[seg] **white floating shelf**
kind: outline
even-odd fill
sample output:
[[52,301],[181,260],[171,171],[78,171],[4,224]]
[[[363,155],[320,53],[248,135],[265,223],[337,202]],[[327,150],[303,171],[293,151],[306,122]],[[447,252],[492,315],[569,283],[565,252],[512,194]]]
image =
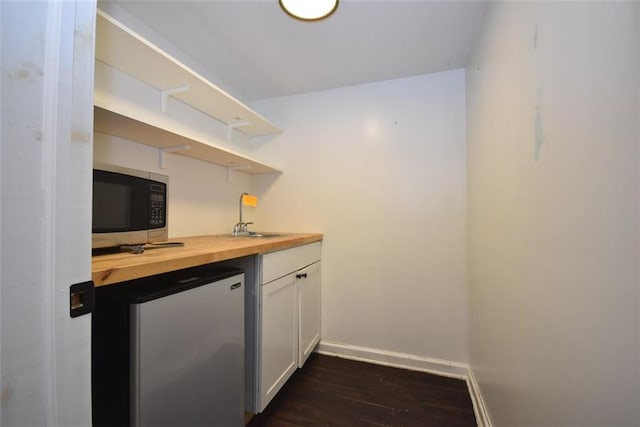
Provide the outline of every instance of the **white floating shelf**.
[[158,110],[166,106],[166,97],[171,96],[216,119],[236,130],[250,136],[261,136],[281,133],[282,131],[260,115],[142,37],[99,9],[97,15],[96,44],[96,59],[105,63],[157,89],[165,98],[159,99]]
[[205,142],[190,138],[174,133],[169,130],[154,126],[100,107],[94,106],[94,130],[98,132],[119,137],[161,149],[160,153],[170,152],[202,160],[228,168],[228,170],[240,170],[245,173],[252,174],[281,173],[282,171],[252,159],[240,154],[234,153],[228,150],[213,146]]

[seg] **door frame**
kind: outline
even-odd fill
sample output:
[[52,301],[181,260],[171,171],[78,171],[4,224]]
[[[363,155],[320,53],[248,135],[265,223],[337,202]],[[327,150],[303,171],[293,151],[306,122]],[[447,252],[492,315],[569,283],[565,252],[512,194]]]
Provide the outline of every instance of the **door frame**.
[[39,2],[0,2],[0,17],[2,24],[2,136],[0,180],[0,234],[2,245],[0,260],[1,370],[2,405],[0,411],[0,425],[59,425],[70,426],[91,424],[91,315],[70,318],[70,286],[75,283],[89,281],[91,276],[91,189],[93,125],[93,80],[96,0],[47,0]]

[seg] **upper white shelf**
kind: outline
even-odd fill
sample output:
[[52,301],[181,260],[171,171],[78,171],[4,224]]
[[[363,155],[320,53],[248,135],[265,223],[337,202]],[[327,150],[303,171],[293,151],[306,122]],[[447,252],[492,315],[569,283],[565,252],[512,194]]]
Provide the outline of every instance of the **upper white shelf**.
[[280,129],[276,127],[266,119],[201,76],[145,39],[102,11],[98,10],[96,37],[96,59],[105,63],[189,105],[237,130],[250,136],[260,136],[281,133]]

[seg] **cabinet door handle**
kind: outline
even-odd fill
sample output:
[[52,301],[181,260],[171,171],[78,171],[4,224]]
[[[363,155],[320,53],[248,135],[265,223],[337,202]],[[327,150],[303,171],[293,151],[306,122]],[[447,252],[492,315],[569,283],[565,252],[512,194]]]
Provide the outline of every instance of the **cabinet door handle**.
[[298,273],[300,274],[296,274],[296,278],[299,279],[303,278],[307,278],[307,273]]

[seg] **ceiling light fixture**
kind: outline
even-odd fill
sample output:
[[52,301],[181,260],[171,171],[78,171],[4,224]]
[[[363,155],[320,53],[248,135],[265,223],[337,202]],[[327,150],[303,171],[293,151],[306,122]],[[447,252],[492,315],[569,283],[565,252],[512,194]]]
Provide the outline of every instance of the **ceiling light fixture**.
[[279,4],[285,12],[294,18],[305,21],[316,21],[324,19],[334,13],[338,6],[340,0],[279,0]]

